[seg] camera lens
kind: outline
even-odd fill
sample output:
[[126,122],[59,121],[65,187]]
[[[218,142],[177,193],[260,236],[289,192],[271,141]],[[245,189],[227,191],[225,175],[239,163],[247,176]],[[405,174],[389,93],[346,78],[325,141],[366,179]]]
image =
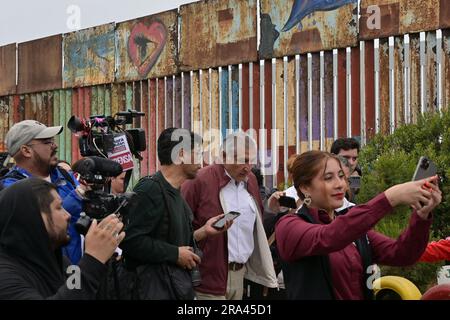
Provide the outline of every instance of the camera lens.
[[[201,274],[198,265],[196,267],[192,268],[191,273],[192,284],[194,287],[199,286],[200,286],[202,281],[201,276]],[[199,256],[201,258],[203,257],[203,253],[202,252],[199,248],[195,248],[194,250],[195,254]]]
[[195,267],[191,270],[191,274],[192,284],[194,287],[200,286],[202,281],[201,276],[201,275],[200,271],[198,267],[199,266]]
[[426,170],[427,168],[428,170],[429,164],[429,163],[428,159],[423,159],[421,166],[422,168]]

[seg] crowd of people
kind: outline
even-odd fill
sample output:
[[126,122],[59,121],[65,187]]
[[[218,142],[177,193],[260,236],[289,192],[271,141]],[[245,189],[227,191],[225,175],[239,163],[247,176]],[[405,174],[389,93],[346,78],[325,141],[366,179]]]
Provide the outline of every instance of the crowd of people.
[[[172,299],[233,300],[271,298],[294,299],[372,299],[372,291],[368,279],[371,274],[369,267],[374,264],[405,266],[421,261],[450,260],[449,239],[428,243],[433,209],[439,205],[442,195],[437,183],[437,176],[392,186],[364,204],[356,204],[355,198],[358,188],[349,184],[352,177],[360,178],[362,173],[358,164],[359,142],[351,137],[335,140],[330,152],[310,151],[290,157],[287,163],[290,187],[285,190],[267,190],[257,167],[257,145],[252,137],[240,131],[229,134],[222,143],[220,155],[213,164],[202,167],[202,138],[186,129],[168,128],[161,133],[156,144],[160,170],[151,176],[142,178],[134,187],[133,204],[121,218],[113,213],[98,221],[93,219],[85,236],[80,234],[75,226],[82,213],[86,194],[92,187],[78,175],[70,164],[58,159],[55,137],[63,131],[63,126],[48,127],[34,120],[25,120],[14,125],[6,135],[6,146],[16,165],[2,173],[0,182],[0,299],[100,299],[101,293],[126,287],[121,297],[131,299]],[[372,230],[378,222],[400,205],[408,205],[412,209],[409,223],[398,239],[392,239]],[[118,196],[126,191],[125,172],[108,180],[108,191]],[[105,280],[111,271],[111,261],[123,268],[113,279],[126,285],[120,286]],[[281,196],[293,197],[296,205],[289,208],[281,206],[279,202]],[[235,220],[227,220],[220,228],[216,224],[230,212],[239,212]]]

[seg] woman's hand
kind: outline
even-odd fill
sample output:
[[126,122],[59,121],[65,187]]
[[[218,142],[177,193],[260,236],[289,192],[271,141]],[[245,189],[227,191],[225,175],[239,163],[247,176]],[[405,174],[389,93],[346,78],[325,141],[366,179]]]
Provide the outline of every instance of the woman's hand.
[[[438,176],[433,177],[417,181],[414,181],[396,185],[392,187],[385,191],[385,194],[392,207],[394,207],[402,204],[411,206],[415,209],[418,210],[424,207],[428,207],[430,201],[432,201],[431,206],[437,199],[436,197],[433,201],[432,191],[440,189],[433,183],[437,184]],[[425,185],[433,186],[431,188]]]
[[429,216],[433,209],[439,205],[442,199],[442,193],[437,184],[429,183],[425,186],[428,187],[431,193],[431,199],[420,208],[418,208],[412,207],[417,210],[416,211],[419,216],[420,217],[425,220],[429,218]]

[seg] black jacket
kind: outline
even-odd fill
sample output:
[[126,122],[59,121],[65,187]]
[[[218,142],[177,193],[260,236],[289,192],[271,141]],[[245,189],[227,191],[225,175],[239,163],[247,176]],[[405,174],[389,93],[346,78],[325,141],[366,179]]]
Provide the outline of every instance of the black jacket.
[[60,248],[52,251],[50,240],[43,221],[41,215],[36,197],[32,194],[31,183],[39,183],[40,179],[30,178],[17,183],[0,193],[0,299],[94,299],[100,282],[106,271],[106,267],[92,256],[85,255],[79,263],[81,284],[80,289],[69,289],[66,283],[66,277],[75,273],[67,274]]
[[[153,176],[153,179],[147,178],[141,179],[134,189],[137,194],[137,199],[135,204],[128,215],[128,223],[125,231],[127,235],[121,245],[128,268],[133,269],[139,265],[169,263],[176,264],[178,257],[178,247],[183,246],[192,246],[192,232],[191,228],[192,212],[178,189],[176,189],[168,183],[160,171]],[[168,212],[164,199],[161,187],[165,188],[170,209]],[[161,185],[156,180],[160,180]]]

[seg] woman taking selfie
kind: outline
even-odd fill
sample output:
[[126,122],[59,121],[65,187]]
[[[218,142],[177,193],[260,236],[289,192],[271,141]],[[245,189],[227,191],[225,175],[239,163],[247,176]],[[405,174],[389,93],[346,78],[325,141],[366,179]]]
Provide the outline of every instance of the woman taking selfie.
[[[335,216],[335,209],[342,207],[345,193],[348,187],[347,181],[338,158],[328,153],[319,151],[310,151],[299,156],[293,165],[293,174],[294,184],[304,205],[296,214],[288,214],[278,222],[276,228],[276,236],[279,253],[284,261],[283,269],[288,299],[370,299],[371,289],[369,280],[373,280],[371,269],[366,267],[373,263],[395,266],[404,266],[413,264],[419,259],[427,244],[431,222],[431,211],[441,202],[441,190],[431,182],[436,182],[437,176],[419,181],[409,182],[393,186],[366,203],[352,208],[344,215]],[[405,231],[395,240],[371,230],[378,222],[398,205],[410,205],[413,209],[409,224]]]

